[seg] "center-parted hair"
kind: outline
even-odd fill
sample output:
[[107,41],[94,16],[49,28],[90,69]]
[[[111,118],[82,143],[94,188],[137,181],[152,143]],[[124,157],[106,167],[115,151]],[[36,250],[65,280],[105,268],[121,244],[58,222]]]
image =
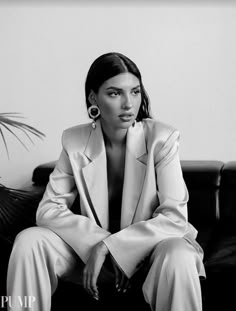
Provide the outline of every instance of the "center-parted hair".
[[91,105],[88,98],[92,89],[96,93],[97,93],[101,85],[107,80],[119,74],[124,73],[130,73],[134,75],[138,78],[140,84],[141,92],[141,103],[139,111],[136,120],[140,121],[145,118],[151,118],[150,111],[150,104],[148,96],[143,85],[142,80],[141,74],[137,66],[134,62],[124,55],[119,53],[114,52],[110,52],[102,55],[97,58],[92,64],[89,70],[86,78],[85,87],[85,91],[87,110]]

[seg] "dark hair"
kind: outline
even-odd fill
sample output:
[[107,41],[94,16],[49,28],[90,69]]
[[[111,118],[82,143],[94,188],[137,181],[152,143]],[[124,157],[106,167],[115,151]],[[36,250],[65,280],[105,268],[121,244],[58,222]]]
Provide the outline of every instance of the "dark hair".
[[107,80],[119,74],[128,72],[131,73],[137,77],[140,83],[141,93],[141,99],[142,97],[140,108],[136,120],[140,121],[144,118],[151,118],[150,111],[150,104],[148,96],[143,85],[142,80],[141,74],[138,68],[134,62],[124,55],[115,52],[111,52],[102,55],[95,60],[92,64],[88,72],[85,84],[85,91],[87,110],[91,105],[88,98],[92,89],[96,94],[98,91],[100,86]]

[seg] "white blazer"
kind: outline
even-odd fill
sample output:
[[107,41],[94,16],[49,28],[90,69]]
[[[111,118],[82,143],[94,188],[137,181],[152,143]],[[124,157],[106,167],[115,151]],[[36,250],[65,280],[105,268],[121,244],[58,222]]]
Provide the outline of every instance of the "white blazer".
[[[64,131],[62,137],[62,152],[54,170],[51,174],[46,190],[38,208],[36,216],[37,225],[51,229],[70,245],[85,263],[88,259],[92,247],[102,240],[107,246],[111,254],[127,276],[131,277],[145,257],[149,254],[158,242],[169,237],[182,237],[188,240],[202,256],[202,249],[196,241],[197,231],[187,220],[187,208],[188,194],[182,174],[179,158],[179,132],[170,126],[152,119],[146,119],[141,122],[137,122],[128,129],[126,147],[125,169],[122,200],[120,230],[119,232],[112,234],[108,231],[108,222],[109,216],[106,153],[100,122],[98,120],[96,129],[91,128],[91,124],[75,126]],[[74,214],[70,209],[78,193],[80,197],[80,215]]]

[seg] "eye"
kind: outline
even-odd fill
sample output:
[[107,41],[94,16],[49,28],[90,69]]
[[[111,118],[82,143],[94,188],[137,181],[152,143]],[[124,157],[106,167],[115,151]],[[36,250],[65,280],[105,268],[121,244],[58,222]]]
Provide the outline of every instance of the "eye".
[[136,89],[132,91],[133,96],[134,95],[137,95],[141,93],[141,90],[140,89]]
[[121,94],[119,93],[121,92],[115,91],[111,91],[113,92],[109,92],[108,95],[111,97],[115,97]]

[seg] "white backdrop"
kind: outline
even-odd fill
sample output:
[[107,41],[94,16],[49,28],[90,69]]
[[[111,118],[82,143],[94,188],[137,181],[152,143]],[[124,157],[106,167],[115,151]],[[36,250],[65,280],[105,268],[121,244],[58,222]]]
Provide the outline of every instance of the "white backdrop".
[[233,1],[225,1],[205,4],[201,1],[194,5],[188,5],[184,2],[154,2],[149,1],[129,2],[125,6],[124,2],[110,4],[105,1],[95,5],[95,1],[86,6],[86,2],[66,1],[44,4],[37,1],[30,5],[27,1],[18,1],[11,4],[0,3],[0,112],[20,112],[26,117],[24,121],[44,132],[47,137],[42,141],[34,138],[35,145],[27,144],[29,152],[23,149],[17,141],[6,134],[9,145],[10,159],[9,161],[0,140],[0,182],[13,187],[20,187],[30,183],[32,172],[35,166],[58,158],[61,148],[61,134],[64,129],[75,124],[89,121],[86,114],[84,95],[84,80],[91,62],[100,54],[111,51],[117,51],[125,54],[136,62],[143,75],[143,82],[150,97],[154,116],[178,128],[181,133],[181,159],[209,159],[227,161],[236,159],[236,8]]

